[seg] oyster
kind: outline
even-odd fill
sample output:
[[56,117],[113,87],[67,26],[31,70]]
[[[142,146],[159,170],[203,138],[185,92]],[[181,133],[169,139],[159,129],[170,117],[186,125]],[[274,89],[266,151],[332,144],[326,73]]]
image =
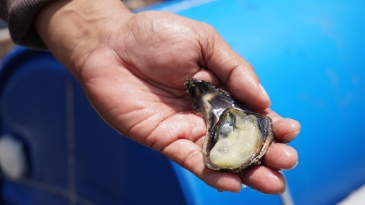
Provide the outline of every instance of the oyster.
[[269,146],[273,139],[272,125],[271,118],[248,110],[242,105],[231,97],[229,93],[221,89],[216,88],[209,83],[202,80],[198,80],[190,78],[184,85],[190,96],[193,105],[193,109],[204,117],[207,125],[207,132],[204,140],[203,149],[204,162],[207,167],[211,169],[226,172],[239,172],[247,167],[261,163],[261,159],[265,154]]

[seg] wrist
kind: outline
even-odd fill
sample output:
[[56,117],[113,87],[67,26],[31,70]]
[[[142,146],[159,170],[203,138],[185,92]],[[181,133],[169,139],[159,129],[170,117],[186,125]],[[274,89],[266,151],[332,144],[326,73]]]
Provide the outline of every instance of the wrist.
[[65,65],[75,76],[78,70],[85,62],[88,57],[95,49],[100,47],[107,39],[111,31],[117,27],[121,28],[126,21],[133,15],[125,5],[119,0],[98,1],[92,0],[72,0],[68,1],[58,1],[52,2],[44,6],[35,18],[34,25],[40,36],[49,49],[61,63]]

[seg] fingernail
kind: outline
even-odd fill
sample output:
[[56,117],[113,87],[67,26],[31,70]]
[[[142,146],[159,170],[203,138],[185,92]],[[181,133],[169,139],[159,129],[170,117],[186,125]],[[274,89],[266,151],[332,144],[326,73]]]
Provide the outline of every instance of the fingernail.
[[270,99],[266,91],[261,84],[261,82],[259,85],[262,93],[270,102]]
[[297,166],[299,162],[298,162],[290,169],[293,169]]
[[291,170],[295,168],[298,164],[298,160],[297,162],[294,166],[289,168],[290,169],[284,169],[287,170]]

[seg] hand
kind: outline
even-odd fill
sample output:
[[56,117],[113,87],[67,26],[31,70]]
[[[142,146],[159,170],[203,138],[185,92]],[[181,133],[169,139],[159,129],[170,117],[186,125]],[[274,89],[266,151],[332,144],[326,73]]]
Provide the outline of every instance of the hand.
[[[283,143],[293,140],[299,132],[300,124],[292,119],[283,119],[269,109],[270,102],[251,66],[230,48],[211,26],[169,13],[152,11],[133,14],[118,0],[105,1],[102,5],[97,1],[74,0],[74,1],[56,1],[44,7],[35,21],[35,27],[50,50],[78,79],[93,106],[107,123],[124,135],[142,144],[160,152],[190,171],[211,186],[217,189],[238,192],[243,183],[264,193],[282,193],[285,189],[285,178],[276,170],[293,168],[297,163],[297,154],[295,150]],[[201,150],[202,142],[206,132],[206,126],[204,120],[193,112],[191,103],[183,85],[189,77],[210,81],[213,85],[226,88],[237,99],[253,109],[263,112],[273,119],[276,143],[270,146],[261,166],[252,167],[240,174],[222,173],[210,170],[204,166]]]

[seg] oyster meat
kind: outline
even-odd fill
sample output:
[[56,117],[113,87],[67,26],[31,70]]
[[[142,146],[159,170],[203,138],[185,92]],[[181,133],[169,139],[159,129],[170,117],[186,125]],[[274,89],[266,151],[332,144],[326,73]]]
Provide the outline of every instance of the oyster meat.
[[253,112],[248,110],[237,101],[232,98],[228,92],[213,86],[208,82],[201,80],[190,78],[184,85],[191,98],[193,109],[204,117],[207,125],[207,132],[204,140],[203,149],[204,162],[207,167],[214,170],[226,172],[239,172],[247,167],[261,163],[261,159],[265,154],[269,146],[273,139],[272,123],[269,117]]

